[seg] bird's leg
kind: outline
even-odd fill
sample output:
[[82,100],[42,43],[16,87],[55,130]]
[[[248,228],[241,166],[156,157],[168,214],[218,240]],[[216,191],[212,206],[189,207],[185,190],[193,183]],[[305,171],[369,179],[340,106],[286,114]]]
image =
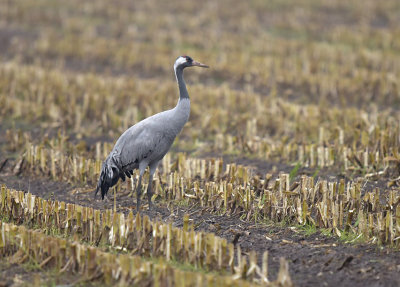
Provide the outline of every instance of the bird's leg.
[[149,210],[152,209],[152,204],[151,200],[152,196],[152,187],[153,175],[151,174],[150,173],[149,178],[148,186],[147,191],[148,203],[149,207],[148,205]]
[[137,199],[137,212],[141,211],[140,210],[140,201],[141,189],[141,185],[142,177],[143,175],[141,171],[140,174],[138,184],[136,189]]
[[147,191],[149,210],[152,209],[152,204],[151,199],[153,194],[152,189],[153,176],[157,167],[158,163],[158,162],[155,163],[150,165],[149,177],[149,181]]

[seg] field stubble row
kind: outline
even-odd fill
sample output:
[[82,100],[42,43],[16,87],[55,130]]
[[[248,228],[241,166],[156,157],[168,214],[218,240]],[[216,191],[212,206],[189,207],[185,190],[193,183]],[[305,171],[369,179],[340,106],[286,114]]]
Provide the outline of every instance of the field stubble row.
[[[156,77],[171,71],[171,58],[176,57],[176,50],[185,51],[201,59],[206,59],[214,67],[208,80],[217,83],[226,82],[242,89],[267,91],[278,90],[281,97],[316,103],[323,99],[346,107],[350,104],[366,107],[372,101],[382,106],[398,105],[399,85],[399,53],[398,6],[395,1],[385,1],[385,5],[377,5],[372,1],[357,1],[347,4],[335,1],[331,4],[306,1],[295,4],[302,12],[280,3],[262,3],[258,0],[248,3],[204,2],[199,10],[194,1],[183,4],[173,1],[166,4],[159,1],[132,5],[122,0],[112,6],[103,1],[78,3],[74,1],[50,3],[46,1],[29,1],[24,4],[17,2],[0,2],[2,20],[1,25],[6,35],[3,57],[53,68],[62,67],[76,71],[109,72],[113,74],[126,74],[133,71],[136,76]],[[381,27],[369,25],[375,19],[386,24]],[[224,9],[224,5],[229,5],[230,9]],[[340,22],[341,17],[346,25]]]
[[[399,162],[399,137],[400,131],[398,115],[389,109],[382,111],[375,109],[368,111],[361,111],[354,108],[329,108],[322,105],[300,105],[284,101],[272,95],[266,97],[255,93],[235,91],[224,85],[218,88],[199,85],[192,87],[193,94],[201,94],[201,99],[193,98],[191,119],[181,136],[181,140],[176,145],[177,149],[197,152],[222,151],[229,154],[245,153],[257,158],[283,161],[289,163],[298,162],[302,165],[312,167],[334,166],[339,169],[346,170],[351,169],[363,172],[379,172],[388,166],[388,162]],[[2,104],[1,117],[16,120],[20,119],[34,122],[41,121],[43,128],[53,128],[67,130],[79,138],[104,136],[114,138],[132,124],[169,106],[173,107],[176,101],[175,97],[165,97],[165,94],[175,94],[175,87],[172,81],[160,86],[153,80],[141,80],[133,81],[126,78],[107,78],[96,75],[71,75],[67,76],[59,71],[47,71],[40,68],[19,66],[11,63],[0,67],[0,100]],[[10,134],[11,145],[16,145],[23,140],[22,136]]]
[[[100,272],[106,283],[115,280],[125,282],[129,280],[154,280],[153,285],[159,284],[160,269],[165,269],[163,280],[177,280],[186,287],[193,283],[187,277],[195,277],[205,284],[221,284],[225,279],[227,284],[247,284],[239,279],[244,279],[268,285],[268,253],[264,253],[262,269],[257,266],[257,255],[252,251],[249,257],[242,255],[239,246],[236,257],[233,244],[213,234],[196,232],[188,224],[188,217],[185,221],[184,228],[180,229],[155,221],[150,221],[148,217],[130,213],[126,215],[108,210],[101,211],[86,207],[57,201],[47,200],[26,193],[7,189],[4,185],[1,190],[2,218],[8,221],[41,230],[41,232],[28,230],[3,223],[2,228],[3,236],[1,242],[3,256],[19,250],[16,261],[20,263],[32,257],[43,265],[50,263],[59,270],[71,270],[83,274],[89,278]],[[270,285],[291,286],[287,262],[282,259],[277,281]],[[202,273],[186,272],[170,263],[170,261],[193,265],[195,270],[212,270],[214,274],[205,275]],[[177,272],[186,276],[179,278],[175,276]],[[139,259],[138,255],[153,261]],[[218,273],[226,275],[219,278]],[[42,240],[48,242],[41,245]],[[162,262],[156,263],[157,258]]]
[[[263,176],[253,174],[249,168],[234,164],[227,164],[224,170],[222,159],[198,159],[188,158],[183,154],[179,154],[173,162],[168,154],[162,161],[162,172],[158,173],[154,180],[155,194],[153,198],[172,203],[198,204],[226,214],[241,214],[245,220],[271,220],[277,222],[291,222],[299,224],[311,224],[323,228],[327,228],[339,236],[343,232],[352,232],[366,240],[398,246],[400,236],[400,195],[397,188],[368,190],[358,181],[347,181],[329,182],[325,180],[316,180],[312,177],[302,176],[291,182],[289,174],[280,174],[275,180],[270,173]],[[63,154],[61,148],[46,148],[32,145],[27,147],[26,155],[21,158],[19,168],[25,159],[25,168],[37,174],[49,176],[57,180],[64,180],[94,187],[101,167],[101,160],[77,155],[67,156]],[[138,176],[135,172],[132,179],[127,178],[125,183],[118,184],[113,192],[124,192],[133,190]],[[98,145],[97,155],[107,152]]]

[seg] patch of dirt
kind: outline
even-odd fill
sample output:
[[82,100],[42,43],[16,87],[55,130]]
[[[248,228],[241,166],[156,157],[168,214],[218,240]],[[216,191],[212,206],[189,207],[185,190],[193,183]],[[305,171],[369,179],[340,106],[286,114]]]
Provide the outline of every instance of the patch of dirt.
[[[275,280],[279,267],[279,258],[284,256],[290,263],[290,274],[293,282],[298,286],[393,286],[399,286],[400,282],[400,253],[388,248],[379,248],[374,245],[357,245],[345,244],[332,237],[327,237],[317,232],[309,236],[301,232],[289,228],[243,221],[237,216],[215,215],[207,209],[194,206],[190,207],[168,207],[158,201],[150,212],[145,205],[142,212],[153,219],[157,218],[165,222],[171,222],[178,227],[183,226],[182,218],[184,214],[189,214],[191,222],[195,224],[195,231],[211,232],[232,242],[239,235],[237,242],[245,254],[252,250],[256,251],[260,261],[264,251],[269,251],[269,269],[270,279]],[[46,199],[50,198],[92,207],[98,209],[112,209],[114,203],[111,197],[103,201],[93,197],[93,189],[75,187],[65,183],[51,181],[45,178],[29,177],[18,177],[2,172],[0,176],[0,184],[5,183],[8,187],[30,192]],[[135,211],[136,200],[126,194],[117,194],[117,211],[127,213],[131,210]]]
[[[38,269],[33,263],[15,264],[9,262],[12,261],[12,256],[0,258],[0,287],[32,286],[72,286],[77,283],[80,284],[82,279],[80,275],[69,273],[57,274],[56,270],[48,269]],[[95,286],[95,283],[86,281],[84,286]],[[96,286],[99,286],[97,282]]]

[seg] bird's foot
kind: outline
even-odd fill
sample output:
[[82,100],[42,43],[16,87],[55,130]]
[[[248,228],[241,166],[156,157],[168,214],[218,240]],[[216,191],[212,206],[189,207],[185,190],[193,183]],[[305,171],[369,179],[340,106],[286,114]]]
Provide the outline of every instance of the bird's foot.
[[150,201],[148,201],[148,210],[152,210],[153,208],[153,203]]

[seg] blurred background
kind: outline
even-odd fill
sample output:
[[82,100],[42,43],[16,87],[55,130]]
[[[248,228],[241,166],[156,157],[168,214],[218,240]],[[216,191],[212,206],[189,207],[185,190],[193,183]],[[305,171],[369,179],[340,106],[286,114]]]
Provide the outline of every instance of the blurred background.
[[[113,141],[122,131],[142,118],[174,106],[177,100],[177,92],[173,70],[173,64],[177,56],[186,54],[211,66],[209,70],[185,72],[192,101],[191,120],[181,136],[189,141],[179,145],[179,149],[189,151],[235,149],[239,152],[254,151],[252,145],[243,143],[247,138],[273,147],[286,144],[290,141],[303,144],[315,143],[334,144],[340,129],[344,130],[344,143],[360,143],[360,136],[365,130],[370,136],[373,126],[398,120],[395,110],[400,104],[400,3],[396,1],[320,1],[312,0],[290,1],[227,1],[101,1],[64,1],[42,0],[9,1],[1,0],[0,5],[0,84],[3,124],[7,127],[18,125],[24,130],[35,130],[32,125],[63,130],[78,138]],[[223,140],[226,136],[231,136],[227,143]]]
[[[400,4],[396,1],[320,1],[312,0],[290,1],[250,1],[245,3],[233,0],[213,1],[146,1],[133,1],[119,0],[112,3],[105,1],[62,1],[44,0],[8,1],[2,0],[0,16],[1,57],[3,61],[15,60],[23,64],[31,64],[51,68],[57,68],[72,72],[91,72],[115,76],[129,74],[146,78],[161,76],[167,81],[166,73],[171,71],[171,66],[178,55],[186,53],[209,63],[213,68],[206,77],[210,84],[228,83],[239,89],[243,89],[248,85],[265,93],[274,86],[292,88],[293,97],[298,100],[300,91],[310,93],[313,85],[307,81],[302,84],[301,79],[312,74],[318,75],[331,73],[344,76],[346,65],[351,63],[355,69],[360,67],[393,70],[397,62],[386,62],[400,47],[399,40]],[[288,74],[281,74],[283,68]],[[347,78],[356,77],[350,73]]]

